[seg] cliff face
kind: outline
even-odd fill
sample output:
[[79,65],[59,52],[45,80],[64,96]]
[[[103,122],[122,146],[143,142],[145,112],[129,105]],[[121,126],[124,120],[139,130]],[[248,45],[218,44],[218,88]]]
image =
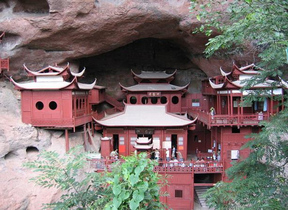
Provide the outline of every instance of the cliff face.
[[[207,39],[204,35],[191,33],[200,24],[189,10],[189,0],[170,0],[166,1],[158,0],[69,0],[22,0],[18,1],[12,0],[8,0],[0,2],[0,19],[1,31],[5,31],[6,35],[1,46],[0,57],[11,57],[11,70],[15,73],[20,71],[24,62],[30,68],[36,70],[48,65],[70,63],[77,72],[82,66],[88,66],[87,71],[91,72],[91,76],[99,77],[98,81],[103,85],[102,75],[110,75],[112,71],[120,72],[134,70],[145,70],[184,69],[192,71],[198,70],[209,76],[218,73],[219,67],[231,66],[231,60],[224,60],[212,58],[208,60],[201,56]],[[243,58],[237,58],[238,62],[247,61],[247,57]]]
[[[179,85],[184,85],[191,81],[189,92],[200,92],[200,80],[219,73],[219,67],[231,67],[232,58],[224,60],[215,58],[205,59],[202,54],[207,39],[204,35],[192,33],[193,29],[200,25],[189,11],[189,0],[44,0],[5,0],[0,2],[0,31],[6,31],[5,36],[0,46],[0,58],[10,58],[10,72],[6,73],[18,79],[24,76],[22,69],[24,62],[31,70],[37,70],[52,64],[62,65],[69,62],[75,72],[86,66],[86,79],[90,80],[95,77],[99,79],[97,83],[108,87],[107,91],[119,98],[123,97],[117,83],[128,85],[133,83],[132,77],[126,76],[132,68],[136,73],[142,70],[171,70],[178,69],[177,77],[175,82]],[[15,91],[10,83],[1,81],[0,86],[0,182],[1,186],[0,194],[1,199],[0,209],[39,209],[42,203],[49,202],[59,195],[55,189],[43,191],[27,181],[33,175],[26,169],[22,168],[22,162],[37,158],[35,154],[44,149],[52,149],[64,153],[64,138],[61,133],[42,130],[34,128],[21,122],[19,93]],[[76,134],[69,139],[76,144],[80,143],[81,135]],[[245,57],[237,57],[239,63],[250,62],[248,53]]]

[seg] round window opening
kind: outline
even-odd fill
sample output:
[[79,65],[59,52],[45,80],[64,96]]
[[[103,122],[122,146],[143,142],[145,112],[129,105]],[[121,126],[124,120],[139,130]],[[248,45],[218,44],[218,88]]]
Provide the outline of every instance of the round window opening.
[[148,98],[146,97],[142,97],[141,101],[142,99],[142,104],[147,104],[148,102]]
[[38,101],[35,106],[37,106],[35,107],[39,110],[41,110],[45,107],[44,106],[43,102],[39,101]]
[[163,104],[167,103],[167,98],[164,96],[162,96],[161,99],[161,104]]
[[172,102],[173,104],[177,104],[179,102],[179,98],[177,96],[173,96],[172,98]]
[[135,96],[131,96],[133,97],[130,97],[130,103],[132,104],[136,104],[137,102],[137,98]]
[[57,103],[55,101],[51,101],[49,104],[49,108],[52,110],[55,110],[57,107]]
[[153,104],[157,104],[158,100],[158,98],[156,97],[152,97],[151,100],[152,105]]

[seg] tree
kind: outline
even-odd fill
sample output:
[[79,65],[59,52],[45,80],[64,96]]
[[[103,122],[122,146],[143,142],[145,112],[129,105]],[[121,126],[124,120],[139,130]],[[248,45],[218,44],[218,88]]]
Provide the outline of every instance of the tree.
[[49,204],[45,204],[44,208],[63,209],[97,209],[102,210],[111,197],[112,193],[108,187],[105,177],[100,174],[93,171],[89,172],[87,157],[87,153],[81,151],[81,147],[75,147],[62,157],[57,153],[53,151],[44,151],[40,153],[39,159],[31,162],[25,163],[26,167],[33,169],[33,171],[38,172],[38,175],[32,179],[37,184],[45,188],[55,187],[63,191],[63,193],[59,201]]
[[[197,0],[191,0],[191,10],[196,16],[198,20],[203,22],[200,28],[196,29],[195,32],[203,32],[210,37],[205,53],[209,56],[216,53],[221,53],[221,49],[225,49],[225,53],[229,55],[234,54],[240,54],[248,46],[250,49],[254,47],[259,53],[261,60],[260,65],[275,75],[281,75],[284,73],[278,70],[287,62],[286,50],[288,46],[288,11],[288,2],[281,0],[235,0],[231,1],[219,0],[207,0],[202,4]],[[215,36],[215,33],[220,34]]]
[[[105,209],[124,209],[129,209],[133,210],[138,209],[164,209],[163,204],[159,201],[160,193],[160,187],[159,185],[161,176],[156,173],[153,170],[157,163],[158,162],[148,159],[146,153],[140,153],[139,155],[124,157],[123,156],[124,162],[113,167],[112,171],[109,175],[109,183],[112,189],[113,193],[113,198],[105,207]],[[165,182],[165,180],[162,176],[161,182]]]
[[[220,56],[230,56],[236,54],[240,54],[245,50],[252,47],[256,50],[261,60],[256,64],[266,69],[263,73],[248,84],[245,88],[247,89],[252,85],[259,83],[268,77],[283,77],[287,76],[288,48],[288,1],[275,0],[234,0],[230,1],[208,0],[203,3],[196,0],[191,0],[191,11],[196,14],[197,19],[203,23],[195,32],[205,33],[210,37],[205,52],[207,56],[215,55]],[[250,156],[241,162],[235,163],[231,168],[227,170],[227,175],[232,181],[227,183],[221,182],[209,190],[206,197],[210,206],[219,209],[285,209],[288,205],[287,197],[288,193],[287,174],[288,152],[287,133],[288,135],[288,109],[286,108],[268,122],[262,124],[262,131],[258,134],[254,134],[250,137],[254,140],[247,143],[244,147],[252,149]],[[255,95],[245,100],[255,100]],[[285,102],[285,107],[288,107],[287,98]]]
[[[164,205],[159,201],[160,191],[160,177],[153,169],[157,162],[147,158],[147,154],[143,153],[133,156],[123,157],[124,162],[118,161],[112,165],[112,172],[106,171],[102,173],[96,173],[90,169],[87,159],[89,153],[83,152],[81,147],[75,147],[62,157],[57,153],[53,151],[44,151],[40,153],[39,159],[34,161],[25,163],[25,166],[39,173],[36,177],[32,179],[37,184],[45,188],[55,187],[63,191],[60,201],[49,204],[45,204],[44,208],[63,209],[89,209],[94,210],[101,209],[164,209]],[[165,183],[165,179],[161,178],[161,182]]]

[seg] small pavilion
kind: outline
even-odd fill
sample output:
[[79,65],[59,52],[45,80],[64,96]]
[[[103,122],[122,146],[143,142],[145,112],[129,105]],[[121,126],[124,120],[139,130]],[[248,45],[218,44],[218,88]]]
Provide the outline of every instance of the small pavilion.
[[25,123],[38,127],[61,129],[65,129],[66,139],[66,149],[69,150],[68,133],[68,129],[72,129],[75,131],[76,126],[84,125],[84,129],[86,129],[86,124],[92,121],[91,108],[88,100],[90,91],[96,88],[96,78],[91,84],[80,83],[79,80],[83,75],[86,69],[78,73],[72,72],[68,63],[65,67],[51,66],[46,67],[37,71],[30,71],[24,64],[24,68],[27,73],[30,80],[26,81],[16,82],[11,76],[11,80],[17,90],[21,91],[21,99],[22,121]]

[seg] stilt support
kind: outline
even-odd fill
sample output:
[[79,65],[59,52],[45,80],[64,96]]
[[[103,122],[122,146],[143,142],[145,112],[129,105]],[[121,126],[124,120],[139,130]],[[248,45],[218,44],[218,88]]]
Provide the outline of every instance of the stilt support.
[[70,148],[69,143],[69,138],[68,129],[65,129],[65,142],[66,154],[68,152]]
[[88,151],[88,149],[87,146],[88,148],[87,141],[87,133],[86,124],[83,125],[84,131],[84,145],[85,151]]

